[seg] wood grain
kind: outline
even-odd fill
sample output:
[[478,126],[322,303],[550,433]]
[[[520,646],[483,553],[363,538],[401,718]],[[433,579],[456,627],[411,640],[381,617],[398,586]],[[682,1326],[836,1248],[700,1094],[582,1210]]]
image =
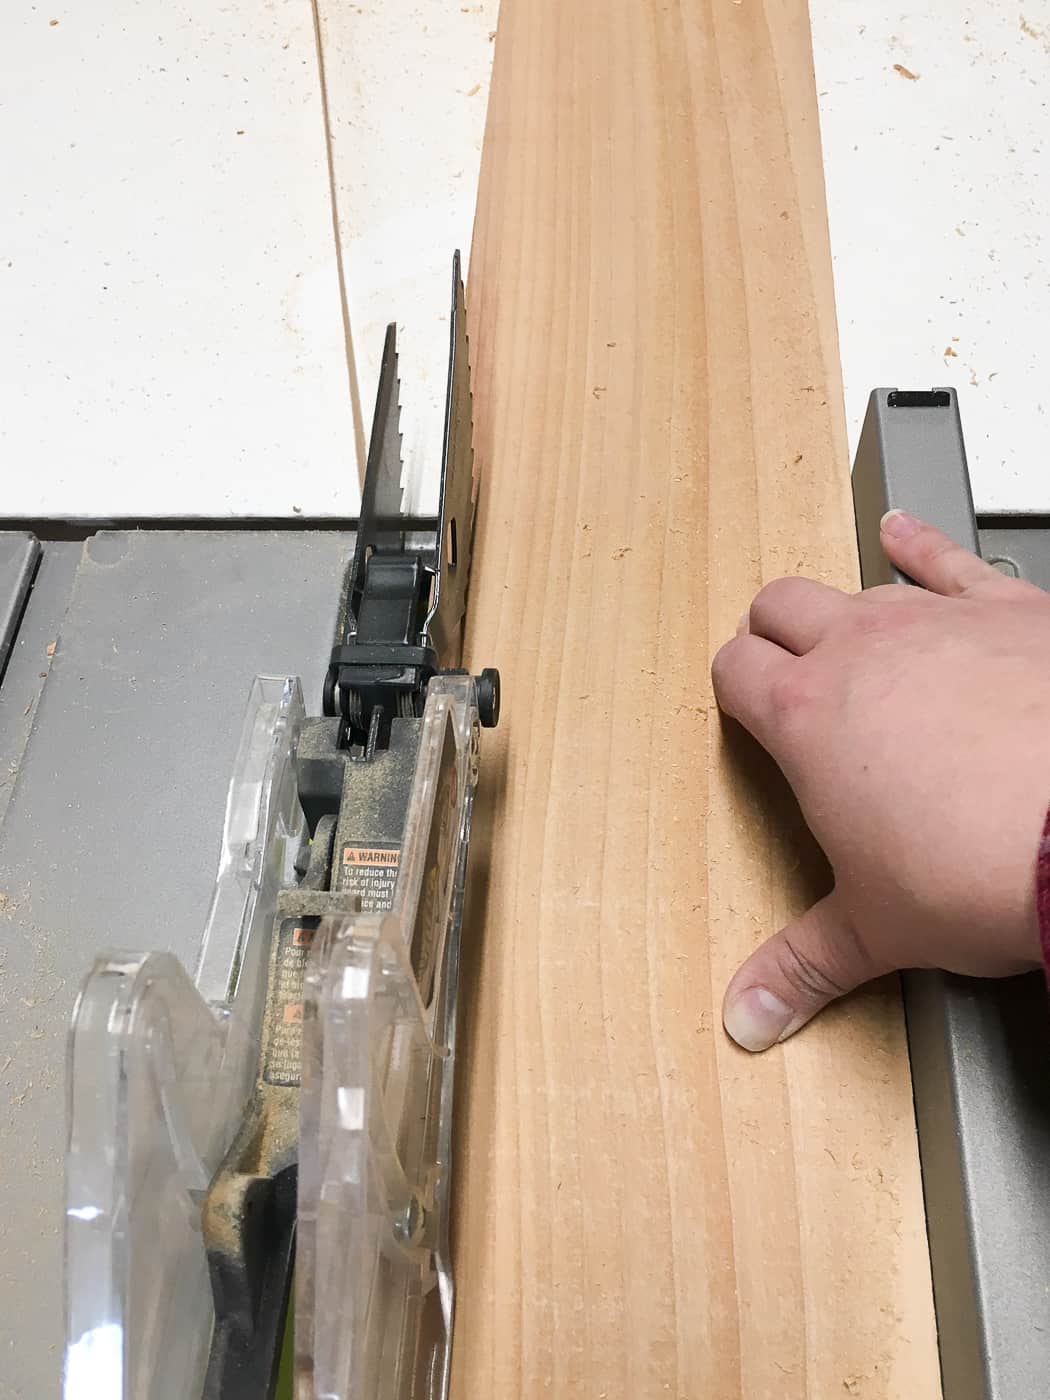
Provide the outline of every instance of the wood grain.
[[770,762],[720,721],[710,691],[708,661],[764,579],[800,571],[851,588],[857,581],[808,19],[804,0],[504,0],[495,57],[469,287],[480,504],[467,646],[472,664],[499,664],[506,691],[502,728],[487,738],[474,851],[473,927],[463,990],[455,1251],[459,1296],[453,1396],[714,1400],[814,1397],[937,1397],[939,1381],[907,1055],[896,985],[882,985],[830,1011],[795,1041],[758,1058],[737,1050],[720,1031],[721,990],[743,955],[823,888],[827,874]]

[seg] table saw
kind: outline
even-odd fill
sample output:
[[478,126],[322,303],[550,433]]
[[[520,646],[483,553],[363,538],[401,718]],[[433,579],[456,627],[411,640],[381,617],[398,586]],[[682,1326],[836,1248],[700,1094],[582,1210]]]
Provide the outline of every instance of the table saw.
[[[0,919],[3,929],[2,996],[7,1038],[0,1061],[7,1100],[0,1118],[7,1203],[0,1300],[9,1331],[0,1380],[3,1396],[56,1394],[63,1366],[62,1231],[65,1043],[74,996],[92,959],[102,948],[165,949],[192,967],[212,889],[227,782],[237,751],[244,697],[257,673],[303,676],[307,712],[320,713],[323,678],[316,660],[327,653],[340,603],[334,587],[355,552],[355,526],[332,530],[297,522],[284,528],[74,528],[39,522],[0,535],[0,769]],[[905,994],[945,1400],[1027,1400],[1043,1391],[1050,1366],[1050,1045],[1042,975],[983,983],[941,974],[905,975]],[[935,390],[877,390],[872,396],[853,475],[863,579],[868,586],[889,579],[877,542],[879,517],[890,506],[907,507],[983,553],[997,567],[1050,588],[1050,531],[1038,517],[974,517],[956,394]]]
[[[44,1342],[44,1359],[60,1354],[65,1399],[268,1400],[293,1382],[297,1396],[341,1400],[363,1395],[445,1400],[455,1296],[448,1249],[459,952],[473,797],[480,770],[481,729],[498,723],[501,689],[495,668],[475,678],[458,666],[468,587],[475,501],[470,380],[460,255],[453,259],[448,371],[437,515],[417,520],[404,511],[396,326],[387,329],[359,518],[351,535],[326,532],[298,556],[279,623],[266,598],[278,561],[264,534],[163,533],[171,555],[154,551],[145,532],[93,532],[71,577],[76,545],[46,553],[30,533],[3,537],[4,657],[32,658],[34,620],[59,633],[43,647],[56,679],[37,712],[69,703],[89,727],[76,742],[88,788],[48,782],[51,794],[84,816],[79,837],[63,842],[72,922],[38,902],[57,881],[31,873],[12,846],[3,911],[37,932],[12,958],[37,991],[21,998],[28,1041],[50,1039],[40,1008],[54,1001],[70,1021],[66,1061],[65,1190],[61,1342]],[[189,754],[227,758],[228,783],[217,867],[203,925],[176,905],[154,866],[186,878],[165,842],[139,860],[127,843],[156,820],[213,834],[178,803],[194,789],[178,775]],[[239,661],[220,663],[228,621],[257,653],[253,637],[304,635],[304,609],[332,642],[319,701],[308,715],[298,674],[253,675],[232,755],[226,733],[188,700],[193,688],[222,705],[208,674],[210,657],[235,687],[244,680]],[[111,911],[86,944],[79,935],[84,889],[105,893],[124,869],[151,885],[150,909]],[[53,1061],[32,1067],[29,1053],[15,1073],[36,1074],[11,1104],[18,1140],[37,1143],[33,1111],[55,1106]],[[221,752],[159,717],[125,724],[137,696],[221,736]],[[23,729],[10,770],[15,808],[37,752],[52,762]],[[72,619],[89,592],[114,622],[107,643]],[[108,792],[132,825],[95,847]],[[187,691],[169,690],[165,655],[176,632]],[[49,820],[72,824],[60,811],[14,819],[26,833]],[[66,668],[77,698],[58,701],[57,674]],[[51,1379],[17,1381],[15,1391],[54,1389]],[[53,561],[70,592],[47,593]],[[111,701],[94,689],[103,672],[118,685]],[[88,951],[88,973],[77,977],[67,961]],[[311,574],[328,594],[314,599],[300,581]],[[12,665],[8,684],[42,681]],[[172,915],[198,939],[170,935]],[[187,846],[190,868],[213,864]],[[62,990],[80,982],[71,1013]],[[200,636],[178,618],[200,617]],[[130,773],[150,776],[138,795]],[[207,617],[223,620],[209,642]]]

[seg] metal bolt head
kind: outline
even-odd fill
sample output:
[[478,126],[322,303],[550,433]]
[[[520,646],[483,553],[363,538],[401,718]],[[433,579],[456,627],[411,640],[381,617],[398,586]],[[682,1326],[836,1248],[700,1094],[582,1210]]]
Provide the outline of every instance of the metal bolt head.
[[398,1243],[409,1248],[417,1246],[421,1242],[426,1223],[426,1214],[417,1196],[413,1195],[403,1210],[394,1218],[393,1231]]

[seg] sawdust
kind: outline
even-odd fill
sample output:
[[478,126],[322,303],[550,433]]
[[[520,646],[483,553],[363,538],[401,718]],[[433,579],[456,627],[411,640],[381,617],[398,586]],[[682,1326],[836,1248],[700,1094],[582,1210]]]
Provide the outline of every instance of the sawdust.
[[914,82],[919,80],[920,75],[916,73],[900,63],[893,64],[893,70],[906,80]]
[[1022,33],[1036,42],[1041,44],[1045,51],[1050,55],[1050,32],[1046,29],[1038,29],[1027,20],[1025,16],[1020,15],[1020,28]]
[[55,985],[43,995],[19,998],[21,1004],[27,1009],[32,1010],[50,1003],[63,991],[66,985],[66,978],[58,977],[52,972],[44,972],[43,976],[55,977]]
[[14,914],[18,906],[10,894],[0,891],[0,915],[9,917]]

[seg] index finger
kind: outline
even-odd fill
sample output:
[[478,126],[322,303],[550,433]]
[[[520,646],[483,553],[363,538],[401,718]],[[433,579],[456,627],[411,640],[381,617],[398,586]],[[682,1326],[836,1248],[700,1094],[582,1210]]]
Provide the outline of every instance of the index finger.
[[894,565],[924,588],[943,596],[958,597],[1002,591],[1003,585],[1011,583],[993,567],[934,527],[900,510],[892,510],[883,517],[879,527],[883,550]]

